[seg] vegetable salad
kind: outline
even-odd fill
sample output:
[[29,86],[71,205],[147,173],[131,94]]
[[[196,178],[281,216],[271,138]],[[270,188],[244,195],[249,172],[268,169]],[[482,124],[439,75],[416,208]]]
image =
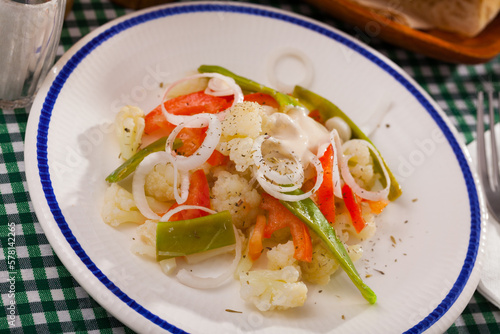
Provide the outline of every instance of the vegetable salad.
[[[187,286],[202,289],[216,288],[235,278],[241,282],[240,296],[261,311],[278,310],[302,306],[306,301],[308,284],[326,285],[338,269],[343,269],[368,303],[376,303],[376,295],[363,281],[353,263],[362,256],[361,242],[372,237],[376,230],[375,218],[402,193],[400,187],[377,149],[353,122],[333,103],[302,87],[296,87],[292,95],[284,94],[220,67],[203,65],[196,74],[179,80],[168,87],[158,107],[146,114],[138,107],[128,106],[121,109],[116,118],[116,132],[124,162],[106,178],[109,186],[106,191],[102,213],[103,221],[112,226],[133,222],[138,225],[132,251],[137,254],[154,258],[164,272]],[[212,277],[198,276],[185,268],[185,263],[191,264],[227,254],[232,254],[232,260],[219,275]]]

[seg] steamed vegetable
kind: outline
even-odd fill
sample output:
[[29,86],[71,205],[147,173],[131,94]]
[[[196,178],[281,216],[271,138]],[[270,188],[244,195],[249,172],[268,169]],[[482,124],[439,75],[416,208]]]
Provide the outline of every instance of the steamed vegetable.
[[362,211],[360,201],[353,192],[351,188],[346,184],[342,188],[342,193],[345,205],[350,215],[353,225],[355,229],[358,233],[362,231],[366,224],[366,223],[362,215]]
[[236,242],[231,220],[231,216],[227,210],[219,213],[201,217],[179,221],[158,222],[156,236],[157,260],[160,261],[164,259],[192,254],[207,251],[234,244]]
[[273,89],[251,80],[235,74],[232,72],[222,67],[213,65],[202,65],[197,69],[201,73],[218,73],[229,77],[234,79],[236,83],[240,86],[243,91],[263,93],[267,94],[273,97],[278,103],[280,107],[289,106],[300,106],[300,103],[294,97],[284,94]]
[[145,124],[144,117],[144,113],[140,108],[132,106],[124,106],[119,112],[116,118],[115,129],[116,134],[119,139],[121,158],[128,159],[136,153],[141,143],[141,139],[144,131]]
[[137,167],[142,161],[145,157],[154,152],[158,152],[164,150],[167,139],[167,137],[163,137],[152,143],[144,148],[140,150],[116,169],[111,174],[106,177],[106,181],[110,183],[118,182],[124,179],[129,175],[134,172]]
[[[326,120],[336,116],[341,118],[348,124],[351,129],[353,138],[357,139],[361,139],[366,141],[373,145],[371,141],[348,116],[333,103],[317,94],[310,91],[300,86],[296,86],[292,95],[295,97],[302,103],[307,106],[311,110],[317,110],[321,116],[321,118]],[[390,182],[390,189],[388,198],[392,201],[398,198],[402,193],[401,188],[394,175],[390,170],[382,158],[382,161],[389,174]],[[377,164],[379,160],[375,159],[375,164]],[[381,181],[387,183],[386,179]],[[380,170],[380,166],[378,166]]]
[[[200,169],[192,173],[189,178],[189,188],[188,195],[186,201],[181,205],[195,206],[207,208],[210,208],[210,191],[207,179],[205,173]],[[192,219],[204,216],[206,216],[207,212],[200,210],[194,209],[189,210],[184,210],[172,215],[169,220],[174,221]],[[180,206],[177,202],[171,206],[169,212]]]
[[278,200],[267,194],[263,194],[262,199],[261,208],[267,211],[268,215],[268,221],[263,236],[267,238],[271,237],[272,233],[282,228],[289,227],[295,250],[294,257],[298,260],[308,262],[310,262],[312,258],[312,243],[309,231],[306,225],[293,211],[289,210]]
[[[304,222],[325,244],[335,257],[339,264],[359,290],[363,296],[369,303],[374,304],[377,298],[375,293],[364,283],[351,260],[343,244],[336,235],[335,231],[312,200],[308,198],[300,201],[293,202],[281,201],[281,203]],[[301,192],[297,190],[293,192]]]
[[336,210],[335,205],[334,190],[334,186],[332,178],[332,173],[334,161],[334,153],[332,145],[328,145],[326,150],[322,157],[320,157],[324,172],[323,182],[320,187],[317,191],[315,195],[317,204],[319,208],[329,223],[333,225],[335,221]]
[[[202,91],[180,96],[172,99],[166,100],[163,104],[166,110],[173,115],[193,115],[201,113],[209,113],[214,114],[226,109],[230,106],[232,101],[226,97],[220,97],[207,94]],[[146,134],[150,134],[160,129],[172,129],[176,126],[168,122],[162,110],[162,106],[161,104],[147,114],[145,118],[145,126],[144,131]]]
[[[301,306],[307,297],[306,281],[325,285],[340,266],[369,303],[375,303],[378,297],[362,280],[353,263],[362,256],[360,244],[347,245],[350,235],[362,241],[375,233],[374,216],[383,210],[389,199],[395,200],[402,192],[374,145],[345,114],[331,102],[301,87],[296,87],[293,96],[282,93],[218,66],[201,65],[197,74],[179,80],[168,86],[158,106],[145,116],[144,142],[163,136],[155,142],[143,148],[107,177],[111,189],[133,172],[132,191],[126,199],[135,204],[128,211],[137,211],[151,235],[147,251],[165,268],[166,263],[175,264],[177,257],[186,256],[187,263],[234,251],[234,258],[230,266],[224,265],[224,272],[216,277],[198,276],[188,268],[178,268],[176,276],[180,283],[197,288],[215,288],[236,275],[241,281],[241,297],[263,311]],[[193,81],[205,81],[206,85],[183,91],[178,87]],[[253,265],[263,253],[267,259]],[[340,123],[330,127],[333,120]]]

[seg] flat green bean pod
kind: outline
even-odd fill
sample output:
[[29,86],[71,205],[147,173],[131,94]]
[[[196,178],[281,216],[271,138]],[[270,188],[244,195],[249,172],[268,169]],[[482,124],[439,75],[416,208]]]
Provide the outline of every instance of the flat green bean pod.
[[236,240],[232,223],[232,219],[229,211],[223,211],[218,213],[192,219],[177,221],[159,222],[157,225],[156,241],[157,261],[170,258],[198,253],[230,245],[235,244]]
[[255,92],[264,93],[270,95],[275,98],[275,99],[282,108],[286,106],[299,106],[301,105],[299,101],[290,95],[284,94],[278,91],[249,79],[239,76],[228,70],[222,67],[213,65],[202,65],[197,69],[201,73],[218,73],[234,79],[236,83],[240,86],[242,90],[250,92]]
[[[280,201],[283,205],[308,226],[324,243],[334,256],[338,263],[361,293],[366,300],[372,304],[376,303],[377,297],[375,293],[364,283],[350,258],[343,244],[337,236],[333,227],[328,222],[314,202],[309,198],[303,200],[291,202],[285,201]],[[299,189],[289,193],[296,195],[302,193]]]

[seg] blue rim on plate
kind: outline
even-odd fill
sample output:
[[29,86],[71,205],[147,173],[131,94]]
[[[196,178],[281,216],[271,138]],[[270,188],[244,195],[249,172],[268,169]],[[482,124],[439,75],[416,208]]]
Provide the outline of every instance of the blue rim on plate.
[[88,42],[71,57],[58,74],[52,83],[43,104],[38,126],[36,145],[39,174],[44,194],[52,214],[57,224],[69,244],[84,264],[101,283],[122,301],[138,313],[163,329],[176,333],[187,333],[152,313],[134,300],[116,286],[95,264],[89,257],[73,234],[59,206],[52,184],[49,168],[47,144],[51,115],[59,94],[66,81],[82,60],[98,47],[112,37],[138,25],[160,18],[191,13],[208,12],[227,12],[260,16],[287,22],[308,29],[331,39],[348,47],[366,58],[386,72],[401,84],[417,100],[433,119],[444,134],[453,150],[462,172],[467,187],[471,216],[470,237],[466,256],[460,272],[453,286],[445,297],[434,310],[418,323],[406,331],[406,333],[419,333],[429,328],[441,318],[451,307],[464,289],[474,267],[480,243],[481,219],[481,212],[474,179],[465,156],[458,142],[441,116],[427,99],[416,87],[392,67],[364,47],[329,29],[312,22],[280,12],[265,9],[261,7],[249,7],[241,5],[219,4],[191,4],[171,6],[147,12],[130,18],[107,29]]

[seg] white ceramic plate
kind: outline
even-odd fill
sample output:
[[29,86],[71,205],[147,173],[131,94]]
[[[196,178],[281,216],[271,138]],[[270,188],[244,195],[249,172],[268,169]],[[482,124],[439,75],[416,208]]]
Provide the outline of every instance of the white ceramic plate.
[[[61,58],[45,82],[31,110],[26,140],[26,168],[29,187],[37,215],[54,250],[78,282],[104,307],[124,323],[139,332],[246,333],[356,333],[441,332],[447,329],[466,306],[477,285],[481,250],[481,203],[464,148],[441,110],[409,76],[377,52],[329,26],[284,11],[238,3],[206,3],[196,2],[154,8],[121,18],[92,32]],[[376,236],[366,244],[364,257],[356,266],[378,296],[377,304],[369,306],[343,273],[337,273],[326,287],[310,286],[307,304],[300,309],[262,314],[240,299],[237,281],[215,290],[193,290],[162,274],[156,264],[130,254],[131,228],[114,229],[103,223],[100,217],[106,175],[118,165],[118,146],[109,128],[120,105],[135,104],[147,110],[159,104],[160,84],[178,79],[202,64],[216,64],[265,84],[282,88],[299,83],[332,100],[360,124],[369,124],[370,113],[379,105],[391,106],[372,138],[401,182],[404,194],[381,215]]]
[[[500,286],[498,278],[500,275],[500,222],[496,221],[492,215],[488,213],[486,221],[486,241],[484,249],[485,254],[483,260],[482,270],[480,276],[480,280],[478,286],[478,291],[492,303],[500,308]],[[477,161],[477,142],[473,141],[467,145],[472,161]],[[485,143],[488,161],[491,161],[490,146],[490,135],[491,131],[486,131],[485,136]],[[495,130],[496,138],[500,138],[500,124],[495,124]]]

